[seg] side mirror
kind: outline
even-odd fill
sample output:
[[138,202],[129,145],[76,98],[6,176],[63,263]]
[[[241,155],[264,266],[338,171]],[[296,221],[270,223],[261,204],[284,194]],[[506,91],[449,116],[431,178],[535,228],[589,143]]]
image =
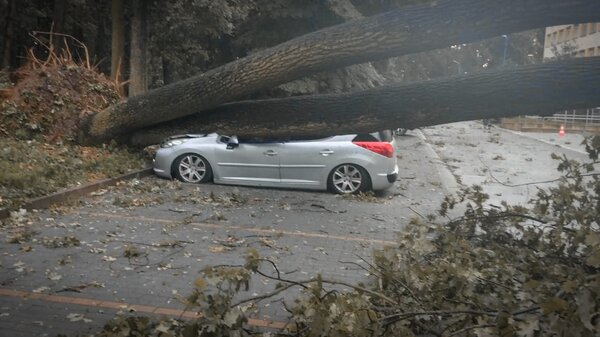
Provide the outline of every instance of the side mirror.
[[238,147],[239,146],[239,142],[237,136],[231,136],[228,141],[226,149],[228,149],[230,150]]

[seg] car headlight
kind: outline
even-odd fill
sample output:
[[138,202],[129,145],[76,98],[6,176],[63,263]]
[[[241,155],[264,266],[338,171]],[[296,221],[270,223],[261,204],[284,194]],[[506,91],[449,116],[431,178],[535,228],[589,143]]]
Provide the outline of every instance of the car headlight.
[[188,140],[186,139],[175,139],[173,140],[168,140],[161,143],[161,148],[167,148],[182,144],[186,141]]

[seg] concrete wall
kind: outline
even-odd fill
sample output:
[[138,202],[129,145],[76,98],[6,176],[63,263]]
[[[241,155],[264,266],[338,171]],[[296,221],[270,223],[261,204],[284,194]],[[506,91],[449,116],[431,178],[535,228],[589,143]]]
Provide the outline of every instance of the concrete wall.
[[565,121],[547,120],[540,118],[515,117],[511,118],[502,118],[500,122],[501,127],[517,131],[528,132],[553,132],[558,133],[562,124],[564,127],[566,132],[570,132],[600,135],[600,124],[591,124],[583,122],[571,121]]
[[544,47],[544,59],[550,59],[556,57],[555,51],[560,55],[580,57],[600,56],[600,23],[586,23],[588,24],[569,25],[565,25],[550,27],[546,28],[545,42]]

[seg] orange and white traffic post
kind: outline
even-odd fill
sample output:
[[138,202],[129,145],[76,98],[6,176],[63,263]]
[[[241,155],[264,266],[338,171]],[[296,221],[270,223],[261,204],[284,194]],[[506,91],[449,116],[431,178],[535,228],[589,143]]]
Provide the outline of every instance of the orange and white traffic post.
[[564,125],[561,125],[559,131],[559,137],[563,137],[565,134],[565,130]]

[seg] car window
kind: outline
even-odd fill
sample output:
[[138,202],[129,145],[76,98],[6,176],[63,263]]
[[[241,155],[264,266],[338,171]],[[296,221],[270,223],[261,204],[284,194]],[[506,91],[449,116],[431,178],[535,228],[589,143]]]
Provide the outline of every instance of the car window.
[[351,141],[360,142],[376,142],[380,140],[377,138],[372,134],[359,134]]
[[239,138],[239,143],[242,144],[256,144],[275,143],[280,143],[284,141],[280,139],[258,138]]

